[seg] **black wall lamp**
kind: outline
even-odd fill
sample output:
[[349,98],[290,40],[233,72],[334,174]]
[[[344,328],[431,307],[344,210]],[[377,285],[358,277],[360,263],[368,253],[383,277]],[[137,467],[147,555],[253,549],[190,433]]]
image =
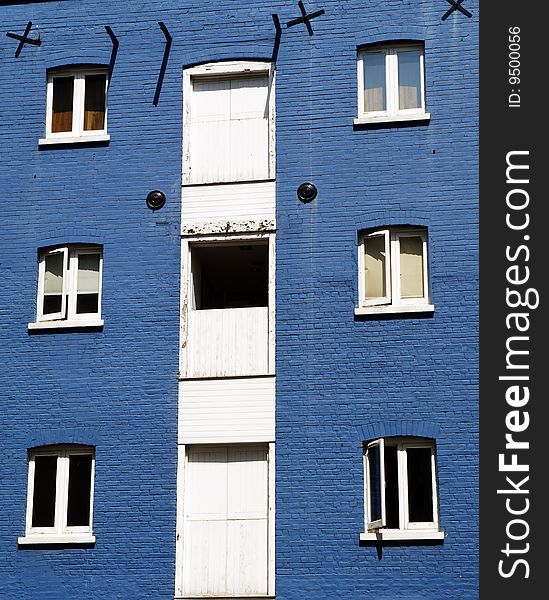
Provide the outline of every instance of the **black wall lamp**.
[[309,182],[305,182],[300,185],[297,190],[297,196],[300,201],[304,203],[308,203],[314,200],[317,196],[318,191],[316,187],[313,183]]
[[164,192],[156,190],[149,192],[146,198],[146,203],[148,208],[153,211],[161,209],[165,205],[166,199]]

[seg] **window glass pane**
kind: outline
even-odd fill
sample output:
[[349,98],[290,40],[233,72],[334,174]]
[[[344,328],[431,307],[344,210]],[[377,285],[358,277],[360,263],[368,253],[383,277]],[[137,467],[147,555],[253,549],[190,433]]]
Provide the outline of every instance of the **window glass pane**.
[[386,263],[385,240],[385,236],[375,236],[366,239],[364,243],[365,249],[365,295],[367,300],[386,297]]
[[55,518],[56,481],[57,461],[57,456],[36,456],[34,460],[35,467],[34,476],[33,508],[32,515],[32,527],[53,527]]
[[398,58],[399,99],[399,109],[412,109],[421,107],[421,90],[420,51],[416,50],[410,51],[400,50],[397,52]]
[[84,120],[84,131],[95,130],[103,130],[105,121],[105,104],[106,74],[98,74],[96,75],[86,75],[85,80]]
[[383,51],[379,53],[367,53],[363,55],[364,75],[364,111],[366,112],[386,110],[386,55]]
[[423,273],[423,242],[421,237],[417,236],[399,237],[400,249],[400,272],[401,294],[402,298],[424,298]]
[[98,313],[99,287],[99,278],[100,256],[97,252],[92,254],[78,254],[77,300],[76,312],[79,314],[86,313]]
[[91,472],[92,464],[92,455],[71,455],[69,458],[69,474],[68,497],[67,522],[67,526],[88,526],[90,521]]
[[431,462],[431,448],[407,448],[407,457],[408,489],[409,522],[433,522],[433,512],[432,481]]
[[53,253],[45,256],[44,292],[43,305],[43,315],[61,312],[62,307],[63,279],[63,268],[64,258],[62,253]]
[[381,486],[383,485],[381,477],[381,462],[380,445],[369,447],[368,452],[369,478],[370,523],[382,519],[382,491]]
[[52,117],[52,133],[72,131],[73,107],[74,77],[69,76],[67,77],[57,77],[53,78],[53,94]]
[[385,457],[385,475],[386,521],[386,528],[399,528],[399,498],[398,475],[397,450],[397,446],[386,446],[384,455]]

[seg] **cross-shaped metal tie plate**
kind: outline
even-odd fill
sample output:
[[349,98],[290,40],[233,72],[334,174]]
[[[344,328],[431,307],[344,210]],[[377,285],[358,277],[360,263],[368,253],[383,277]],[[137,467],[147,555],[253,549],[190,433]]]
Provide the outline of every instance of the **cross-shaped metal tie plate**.
[[15,53],[15,57],[18,58],[25,43],[40,46],[41,42],[40,38],[36,39],[29,38],[28,35],[32,27],[32,23],[33,22],[29,21],[22,36],[20,35],[12,33],[6,33],[6,36],[19,41],[18,47]]
[[286,26],[288,28],[298,24],[303,23],[306,25],[309,34],[311,37],[314,33],[310,21],[315,18],[325,14],[325,11],[322,9],[312,13],[308,14],[301,0],[298,3],[302,16],[292,20],[287,23]]
[[445,21],[455,10],[460,12],[469,18],[473,15],[467,10],[461,6],[464,0],[446,0],[451,6],[443,16],[441,20]]

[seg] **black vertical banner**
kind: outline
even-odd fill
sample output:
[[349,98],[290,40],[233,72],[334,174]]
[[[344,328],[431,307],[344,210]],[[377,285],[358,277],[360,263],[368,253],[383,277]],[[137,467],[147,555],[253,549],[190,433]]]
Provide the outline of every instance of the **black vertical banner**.
[[549,346],[546,342],[549,263],[549,232],[546,221],[549,192],[549,154],[545,139],[549,130],[546,105],[548,72],[544,49],[546,25],[540,11],[543,3],[502,1],[483,4],[480,34],[480,351],[481,360],[480,413],[481,466],[480,565],[481,598],[530,600],[549,597],[546,580],[549,575],[548,529],[549,499],[549,402],[545,382],[549,369]]

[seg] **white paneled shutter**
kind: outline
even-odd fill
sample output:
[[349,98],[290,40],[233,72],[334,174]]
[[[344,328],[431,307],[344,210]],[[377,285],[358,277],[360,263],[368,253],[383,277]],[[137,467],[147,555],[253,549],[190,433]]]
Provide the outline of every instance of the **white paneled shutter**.
[[267,594],[268,570],[268,446],[230,446],[190,447],[188,453],[185,502],[184,559],[184,595],[193,597],[208,596],[241,596]]
[[268,73],[258,75],[218,78],[192,78],[192,87],[190,159],[190,183],[207,183],[249,181],[269,178],[269,118],[268,95]]

